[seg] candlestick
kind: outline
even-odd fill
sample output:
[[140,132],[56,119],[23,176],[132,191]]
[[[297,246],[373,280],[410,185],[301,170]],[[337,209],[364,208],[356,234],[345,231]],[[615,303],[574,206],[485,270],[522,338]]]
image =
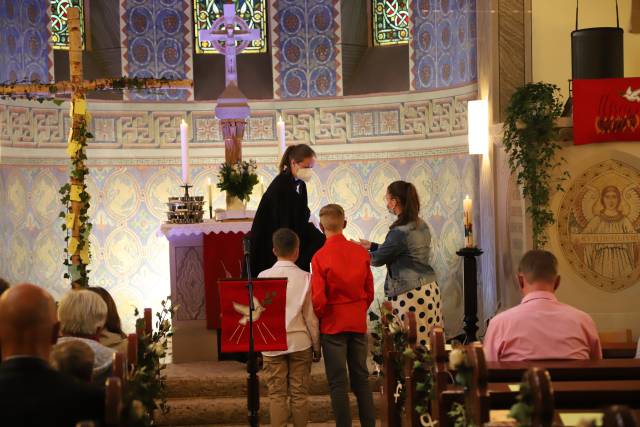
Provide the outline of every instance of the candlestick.
[[211,178],[209,177],[207,178],[208,196],[208,203],[209,207],[210,219],[212,218],[212,187]]
[[153,327],[152,322],[152,312],[151,308],[145,308],[144,311],[145,334],[150,335],[152,334]]
[[128,367],[137,365],[138,340],[137,334],[129,334],[128,337],[128,349],[127,347],[128,353]]
[[279,145],[279,156],[282,157],[282,156],[286,150],[285,128],[285,124],[280,115],[277,124],[277,133]]
[[182,174],[182,178],[184,185],[189,184],[189,165],[188,144],[187,137],[188,129],[188,125],[183,118],[180,125],[181,143],[181,158]]
[[464,223],[465,247],[470,248],[474,247],[473,235],[472,222],[472,199],[467,195],[463,201]]

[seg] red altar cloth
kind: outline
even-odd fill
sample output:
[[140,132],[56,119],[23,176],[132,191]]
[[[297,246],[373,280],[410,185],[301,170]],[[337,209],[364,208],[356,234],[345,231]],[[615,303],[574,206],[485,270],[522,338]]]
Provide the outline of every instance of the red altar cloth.
[[242,273],[243,251],[242,240],[246,233],[210,233],[203,236],[203,266],[205,289],[205,303],[206,321],[207,329],[218,329],[221,327],[220,318],[220,298],[218,286],[218,280],[226,278],[236,278],[241,277]]

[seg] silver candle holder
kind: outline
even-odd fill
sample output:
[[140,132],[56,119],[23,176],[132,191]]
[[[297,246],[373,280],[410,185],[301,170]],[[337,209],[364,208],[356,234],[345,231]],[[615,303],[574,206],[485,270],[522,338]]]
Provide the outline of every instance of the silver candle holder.
[[184,195],[180,197],[176,197],[170,196],[167,203],[168,209],[167,213],[168,223],[177,224],[193,224],[203,222],[203,218],[204,212],[203,208],[204,204],[204,196],[189,196],[189,188],[193,187],[189,185],[180,186],[185,189]]

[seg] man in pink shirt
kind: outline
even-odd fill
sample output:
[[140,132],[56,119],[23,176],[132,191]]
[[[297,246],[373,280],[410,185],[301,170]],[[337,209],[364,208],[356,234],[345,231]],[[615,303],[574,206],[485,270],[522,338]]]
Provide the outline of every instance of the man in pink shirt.
[[547,359],[602,359],[602,351],[595,323],[588,314],[570,306],[559,302],[554,294],[560,283],[560,277],[557,271],[557,259],[551,252],[540,250],[532,250],[525,254],[519,264],[518,281],[524,297],[519,305],[497,315],[490,321],[485,337],[484,346],[487,361],[521,361]]

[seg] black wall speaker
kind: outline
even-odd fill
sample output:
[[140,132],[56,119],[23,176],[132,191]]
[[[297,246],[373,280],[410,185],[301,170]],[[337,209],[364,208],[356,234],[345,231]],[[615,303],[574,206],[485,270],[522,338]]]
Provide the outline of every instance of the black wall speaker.
[[605,27],[578,29],[578,2],[576,2],[576,30],[571,33],[572,61],[572,79],[624,78],[623,30],[619,26],[618,7],[616,0],[616,13],[617,27]]

